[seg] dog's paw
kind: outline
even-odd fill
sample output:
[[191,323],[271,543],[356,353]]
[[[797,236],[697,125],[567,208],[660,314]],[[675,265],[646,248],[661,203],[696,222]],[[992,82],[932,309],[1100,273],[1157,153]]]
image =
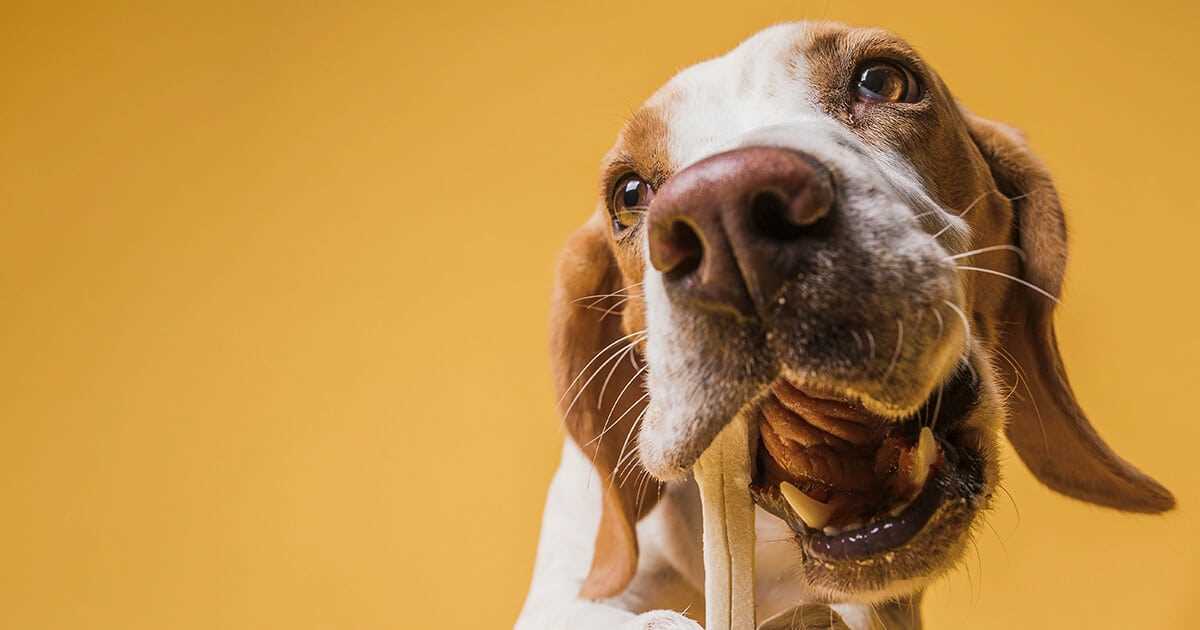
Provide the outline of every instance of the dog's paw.
[[704,630],[698,623],[677,612],[662,610],[643,613],[620,626],[620,630]]

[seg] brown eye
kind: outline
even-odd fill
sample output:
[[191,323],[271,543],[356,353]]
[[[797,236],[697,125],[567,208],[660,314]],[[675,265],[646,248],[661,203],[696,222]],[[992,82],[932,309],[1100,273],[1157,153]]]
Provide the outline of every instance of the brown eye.
[[921,96],[918,84],[911,72],[896,64],[876,61],[865,64],[857,73],[855,88],[859,99],[868,102],[917,102]]
[[637,224],[647,209],[654,193],[650,185],[636,175],[628,175],[620,180],[614,190],[611,209],[614,230],[619,232]]

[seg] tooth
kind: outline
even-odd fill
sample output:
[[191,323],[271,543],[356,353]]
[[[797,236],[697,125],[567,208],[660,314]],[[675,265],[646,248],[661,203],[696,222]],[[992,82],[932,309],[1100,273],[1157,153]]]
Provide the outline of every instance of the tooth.
[[918,490],[923,487],[928,478],[930,470],[938,455],[938,448],[931,429],[923,426],[919,435],[915,456],[912,475],[912,482]]
[[806,526],[812,529],[822,529],[828,521],[833,512],[831,506],[813,499],[801,491],[789,482],[783,481],[780,485],[780,490],[784,497],[795,513]]
[[845,526],[842,530],[843,532],[848,531],[852,531],[860,529],[864,526],[862,521],[855,521]]
[[825,526],[821,531],[827,536],[831,536],[839,534],[842,530],[836,527],[832,526]]

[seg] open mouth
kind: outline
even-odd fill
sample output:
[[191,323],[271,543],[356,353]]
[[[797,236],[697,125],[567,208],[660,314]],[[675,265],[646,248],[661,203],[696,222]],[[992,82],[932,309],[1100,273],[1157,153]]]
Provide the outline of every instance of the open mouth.
[[752,492],[757,503],[789,524],[811,555],[830,560],[865,558],[900,547],[922,531],[949,499],[980,492],[983,482],[977,454],[962,442],[958,429],[979,399],[980,387],[976,374],[965,361],[915,412],[901,419],[888,419],[867,411],[862,405],[842,397],[799,387],[783,377],[776,380],[752,417],[757,419],[759,439]]

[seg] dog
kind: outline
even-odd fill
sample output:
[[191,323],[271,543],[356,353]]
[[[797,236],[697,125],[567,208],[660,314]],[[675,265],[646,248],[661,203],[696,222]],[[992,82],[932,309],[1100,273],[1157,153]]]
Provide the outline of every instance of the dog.
[[689,476],[699,457],[734,417],[751,426],[756,546],[754,591],[760,627],[917,628],[921,591],[960,560],[969,535],[991,503],[999,478],[997,447],[1003,433],[1038,480],[1063,495],[1128,512],[1159,513],[1174,507],[1171,493],[1113,452],[1092,427],[1072,392],[1056,343],[1052,312],[1060,297],[1068,250],[1064,216],[1051,176],[1018,131],[968,112],[915,50],[891,32],[832,23],[792,23],[767,28],[724,55],[681,71],[632,115],[603,161],[601,197],[589,220],[570,237],[560,258],[551,310],[551,357],[567,438],[548,496],[532,584],[516,626],[520,630],[617,628],[628,630],[702,628],[704,575],[700,498]]

